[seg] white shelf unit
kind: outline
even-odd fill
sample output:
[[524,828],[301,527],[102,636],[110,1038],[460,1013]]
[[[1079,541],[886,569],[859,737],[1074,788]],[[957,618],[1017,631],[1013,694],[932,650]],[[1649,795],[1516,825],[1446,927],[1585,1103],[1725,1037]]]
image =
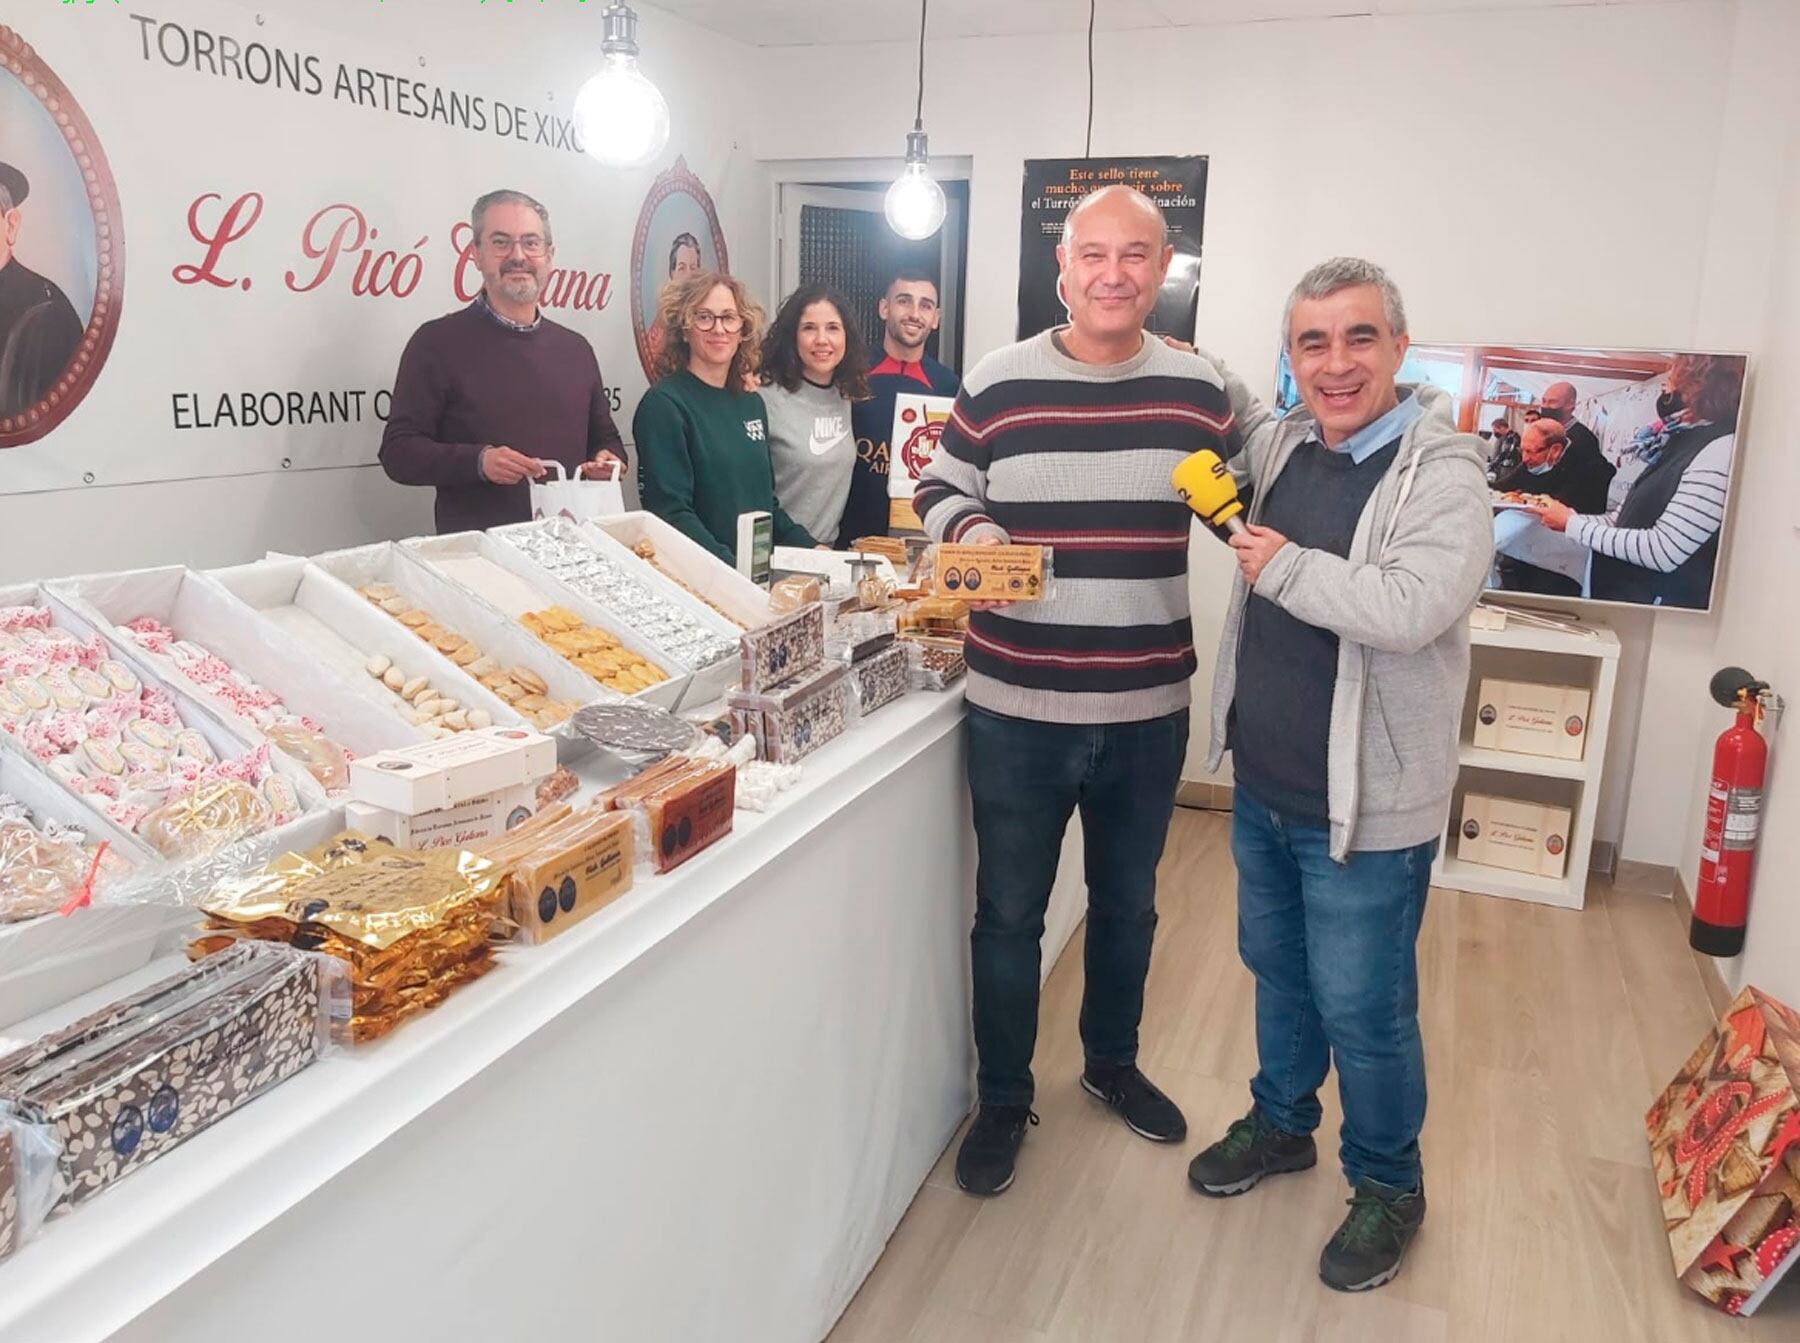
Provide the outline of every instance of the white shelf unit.
[[[1448,824],[1432,874],[1434,886],[1573,909],[1584,904],[1621,647],[1613,630],[1586,620],[1569,629],[1544,628],[1511,617],[1503,629],[1471,628],[1471,667],[1460,728],[1459,773]],[[1479,748],[1471,744],[1480,683],[1490,677],[1587,687],[1591,695],[1583,758],[1572,760]],[[1462,861],[1456,857],[1456,842],[1462,819],[1463,799],[1469,790],[1569,808],[1572,818],[1565,875],[1558,879]]]

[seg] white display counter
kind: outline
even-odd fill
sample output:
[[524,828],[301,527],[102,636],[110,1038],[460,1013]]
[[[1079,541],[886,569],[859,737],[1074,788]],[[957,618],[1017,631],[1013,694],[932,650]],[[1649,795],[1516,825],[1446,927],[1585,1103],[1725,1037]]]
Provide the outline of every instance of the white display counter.
[[[592,1339],[806,1343],[822,1338],[861,1282],[970,1104],[973,1062],[968,1015],[968,938],[976,860],[965,782],[961,695],[911,694],[810,759],[802,785],[765,817],[739,812],[733,837],[540,948],[507,948],[498,969],[380,1042],[323,1061],[45,1230],[0,1270],[0,1339],[13,1343],[77,1343],[108,1338],[159,1343],[318,1343],[321,1338],[516,1340]],[[1046,937],[1045,973],[1082,914],[1079,829],[1073,825]],[[160,964],[90,999],[95,1006],[154,976]],[[1040,1070],[1078,1068],[1079,1059],[1040,1060]]]

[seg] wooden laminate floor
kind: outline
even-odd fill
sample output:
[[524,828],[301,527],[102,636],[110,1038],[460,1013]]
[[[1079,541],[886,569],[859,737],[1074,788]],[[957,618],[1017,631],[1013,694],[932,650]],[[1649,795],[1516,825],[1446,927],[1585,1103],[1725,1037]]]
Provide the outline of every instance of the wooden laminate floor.
[[1198,1197],[1185,1185],[1186,1162],[1245,1109],[1253,1065],[1252,982],[1237,958],[1228,816],[1178,811],[1160,882],[1161,921],[1146,1003],[1141,1066],[1184,1107],[1191,1135],[1178,1149],[1139,1140],[1078,1089],[1079,934],[1046,985],[1037,1060],[1039,1127],[1029,1131],[1015,1185],[997,1200],[977,1201],[954,1188],[953,1141],[831,1338],[831,1343],[1150,1343],[1223,1340],[1415,1343],[1800,1341],[1800,1273],[1789,1278],[1753,1321],[1731,1320],[1700,1303],[1675,1282],[1644,1137],[1643,1111],[1708,1028],[1713,1015],[1671,902],[1596,885],[1582,913],[1434,890],[1421,936],[1422,1010],[1431,1098],[1424,1142],[1430,1214],[1398,1280],[1376,1293],[1342,1297],[1317,1281],[1317,1253],[1343,1212],[1334,1079],[1327,1084],[1320,1167],[1223,1202]]

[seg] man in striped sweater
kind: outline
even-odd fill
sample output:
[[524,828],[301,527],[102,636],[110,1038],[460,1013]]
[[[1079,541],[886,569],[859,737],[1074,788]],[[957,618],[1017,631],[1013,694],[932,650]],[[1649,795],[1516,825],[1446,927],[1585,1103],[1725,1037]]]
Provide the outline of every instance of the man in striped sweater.
[[972,953],[980,1109],[958,1153],[957,1182],[970,1193],[992,1195],[1007,1189],[1031,1113],[1043,922],[1067,822],[1079,808],[1085,840],[1089,906],[1081,1032],[1086,1060],[1081,1084],[1148,1140],[1178,1143],[1187,1131],[1180,1110],[1137,1069],[1138,1031],[1155,924],[1155,880],[1188,742],[1189,680],[1196,667],[1186,586],[1191,513],[1169,483],[1174,465],[1201,447],[1225,453],[1234,429],[1232,386],[1211,362],[1170,348],[1142,330],[1172,256],[1161,211],[1143,194],[1121,185],[1089,195],[1069,215],[1058,254],[1070,325],[992,353],[969,373],[914,502],[930,535],[940,541],[1054,546],[1055,589],[1038,604],[988,605],[973,614],[968,635],[969,774],[980,857]]

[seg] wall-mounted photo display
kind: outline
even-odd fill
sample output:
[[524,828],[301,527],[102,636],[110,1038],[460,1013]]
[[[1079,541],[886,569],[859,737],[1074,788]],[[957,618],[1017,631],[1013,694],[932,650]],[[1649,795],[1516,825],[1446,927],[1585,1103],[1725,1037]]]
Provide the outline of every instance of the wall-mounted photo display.
[[713,200],[702,183],[679,157],[674,166],[657,178],[647,196],[635,231],[631,261],[633,330],[643,371],[653,384],[657,378],[655,365],[664,334],[657,310],[659,296],[667,283],[707,271],[730,273],[727,246]]
[[[1739,430],[1748,361],[1743,354],[1419,342],[1412,343],[1398,378],[1404,383],[1429,383],[1451,396],[1458,427],[1483,438],[1493,499],[1496,557],[1488,588],[1498,593],[1695,610],[1709,609],[1740,450]],[[1277,408],[1284,413],[1301,401],[1284,352],[1277,373]]]
[[65,419],[91,388],[109,353],[118,324],[125,248],[117,192],[104,152],[75,96],[18,33],[0,24],[0,449],[36,441]]

